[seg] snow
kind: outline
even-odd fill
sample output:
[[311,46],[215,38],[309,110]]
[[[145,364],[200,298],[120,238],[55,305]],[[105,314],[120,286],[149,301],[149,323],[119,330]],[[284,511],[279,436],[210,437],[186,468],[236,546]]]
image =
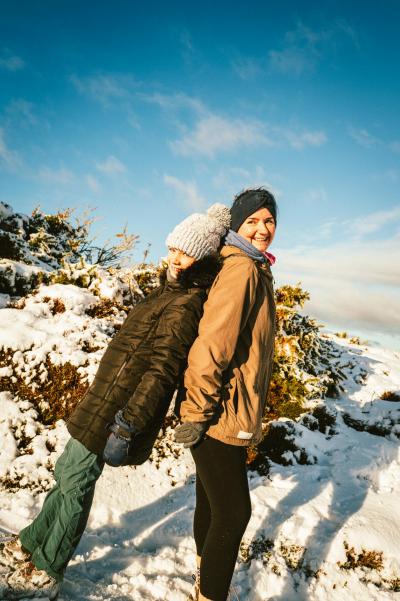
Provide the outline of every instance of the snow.
[[79,288],[70,284],[54,284],[49,286],[40,286],[36,295],[36,300],[41,301],[46,297],[54,299],[58,299],[62,300],[66,309],[75,313],[79,314],[83,312],[97,303],[98,299],[97,297],[85,289]]
[[[37,294],[27,297],[24,309],[5,308],[0,311],[0,350],[14,350],[13,365],[19,375],[25,374],[25,382],[28,383],[38,369],[42,369],[43,377],[47,376],[43,361],[48,356],[54,364],[69,362],[80,367],[82,374],[91,380],[94,376],[105,346],[114,330],[109,318],[91,319],[85,312],[100,300],[88,290],[71,285],[54,284],[49,286],[41,286]],[[82,349],[85,344],[98,347],[97,351],[85,353]],[[113,316],[113,323],[121,323],[126,315],[122,311],[119,316]],[[53,312],[54,300],[61,302],[62,312]]]
[[11,217],[14,213],[14,212],[11,206],[5,203],[0,201],[0,218],[6,218]]
[[[286,465],[272,463],[267,475],[249,472],[253,514],[244,538],[244,548],[255,540],[268,541],[263,552],[259,551],[247,562],[243,556],[237,563],[233,583],[241,601],[345,601],[394,600],[398,598],[400,571],[399,561],[400,519],[398,500],[400,489],[400,466],[399,441],[400,403],[379,399],[384,391],[400,392],[400,354],[385,349],[354,344],[332,335],[330,339],[338,346],[343,374],[343,393],[339,398],[322,400],[336,420],[333,432],[311,429],[314,418],[299,421],[279,420],[288,429],[295,450],[286,452]],[[111,468],[107,466],[98,483],[87,529],[67,570],[60,597],[61,601],[88,601],[114,599],[185,601],[192,587],[192,574],[195,568],[195,548],[192,536],[192,520],[195,501],[193,465],[190,453],[172,443],[170,430],[163,444],[165,454],[155,451],[151,460],[138,467]],[[53,362],[70,362],[81,367],[88,380],[92,378],[113,329],[108,318],[90,318],[86,312],[100,299],[90,291],[71,285],[40,286],[38,293],[27,297],[23,308],[1,308],[0,313],[0,348],[12,350],[12,366],[0,367],[0,378],[10,376],[13,370],[28,381],[34,370],[40,370],[44,359],[49,353]],[[36,515],[52,482],[52,470],[68,439],[65,424],[59,420],[53,428],[40,423],[37,412],[30,402],[5,391],[0,394],[0,528],[17,532]],[[363,550],[383,553],[383,567],[379,570],[360,565],[349,569],[339,566],[346,561],[345,543],[359,555]],[[98,343],[100,350],[89,354],[81,350],[85,340]],[[66,310],[53,312],[54,300],[62,302]],[[300,464],[300,457],[307,457],[307,463]],[[122,321],[124,313],[112,319]]]

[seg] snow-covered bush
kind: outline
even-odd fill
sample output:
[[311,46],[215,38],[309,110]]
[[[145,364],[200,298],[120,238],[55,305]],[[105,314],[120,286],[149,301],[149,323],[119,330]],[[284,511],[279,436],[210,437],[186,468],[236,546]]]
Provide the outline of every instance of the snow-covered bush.
[[[29,402],[35,409],[39,423],[49,425],[69,415],[86,390],[95,373],[100,359],[111,338],[120,327],[130,308],[140,299],[158,284],[159,267],[149,264],[118,268],[118,262],[138,237],[123,233],[121,243],[105,248],[91,247],[88,220],[77,226],[71,225],[71,210],[47,216],[36,209],[30,216],[17,213],[8,205],[0,202],[0,282],[2,318],[12,332],[15,322],[16,330],[12,336],[0,336],[0,391],[9,391],[17,401]],[[99,263],[93,264],[86,259],[95,255]]]
[[288,417],[294,419],[304,412],[307,401],[337,394],[340,390],[340,380],[344,378],[339,365],[339,353],[330,340],[325,338],[320,332],[321,326],[313,319],[298,312],[303,308],[305,301],[309,299],[309,294],[301,289],[300,284],[295,287],[286,285],[276,290],[277,316],[277,334],[275,342],[275,352],[272,378],[265,416],[266,421],[280,417]]
[[[107,287],[125,288],[124,294],[131,304],[157,284],[158,268],[153,265],[140,265],[133,269],[122,269],[122,265],[126,260],[138,237],[124,231],[116,236],[118,241],[114,244],[106,242],[102,247],[96,246],[90,236],[90,227],[93,219],[84,218],[72,225],[72,210],[60,211],[53,215],[45,214],[38,209],[34,210],[31,216],[17,213],[7,204],[0,202],[0,294],[16,297],[24,296],[42,283],[59,283],[72,284],[90,289],[100,296],[107,296],[108,292],[104,294],[101,283],[107,278]],[[136,282],[135,271],[138,277]]]
[[65,441],[65,428],[61,422],[52,427],[45,427],[42,423],[34,406],[28,400],[19,400],[10,392],[0,392],[0,401],[2,409],[0,416],[0,435],[2,442],[0,458],[0,487],[14,493],[20,489],[27,488],[35,492],[47,491],[54,484],[52,475],[56,459]]
[[137,266],[130,268],[116,268],[112,267],[104,268],[89,263],[82,256],[75,264],[63,259],[60,268],[51,273],[49,281],[56,284],[69,284],[88,289],[95,295],[119,305],[131,306],[158,285],[159,268],[151,264],[145,267]]
[[50,272],[60,267],[61,260],[68,256],[72,260],[79,260],[79,248],[87,233],[84,226],[73,227],[70,222],[71,211],[59,212],[54,215],[46,215],[37,209],[29,216],[19,213],[15,213],[11,207],[4,203],[0,203],[0,292],[13,296],[23,296],[43,282],[48,281],[48,276]]

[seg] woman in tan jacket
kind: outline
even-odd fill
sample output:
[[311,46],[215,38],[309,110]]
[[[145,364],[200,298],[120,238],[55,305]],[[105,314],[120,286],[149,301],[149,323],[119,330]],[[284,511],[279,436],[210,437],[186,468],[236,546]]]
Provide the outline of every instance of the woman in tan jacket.
[[196,466],[196,506],[194,518],[194,534],[197,552],[198,571],[193,599],[204,601],[226,601],[241,539],[251,516],[251,507],[246,468],[246,447],[260,440],[262,432],[262,418],[272,370],[275,327],[275,308],[271,267],[275,259],[267,250],[274,238],[277,212],[276,201],[270,192],[261,188],[246,190],[236,197],[231,209],[231,227],[221,251],[223,266],[212,286],[199,327],[199,334],[190,351],[184,383],[185,389],[179,412],[183,423],[176,428],[175,439],[191,449]]

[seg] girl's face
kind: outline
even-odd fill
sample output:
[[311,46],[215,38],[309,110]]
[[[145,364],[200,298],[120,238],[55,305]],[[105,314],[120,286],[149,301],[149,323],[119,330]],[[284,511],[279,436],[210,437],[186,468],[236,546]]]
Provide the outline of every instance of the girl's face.
[[169,271],[174,279],[178,279],[182,272],[195,263],[196,259],[188,255],[182,251],[173,247],[169,247],[168,252],[167,260]]
[[263,207],[248,217],[246,219],[240,227],[237,233],[257,248],[260,252],[265,252],[273,240],[275,233],[275,222],[273,216],[267,208]]

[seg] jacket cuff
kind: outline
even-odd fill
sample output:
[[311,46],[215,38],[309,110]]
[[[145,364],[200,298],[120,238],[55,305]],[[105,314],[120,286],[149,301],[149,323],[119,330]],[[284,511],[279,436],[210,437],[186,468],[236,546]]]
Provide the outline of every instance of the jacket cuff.
[[116,414],[114,420],[117,425],[124,429],[131,434],[133,433],[133,434],[137,433],[137,430],[133,424],[125,419],[123,415],[123,411],[119,410]]

